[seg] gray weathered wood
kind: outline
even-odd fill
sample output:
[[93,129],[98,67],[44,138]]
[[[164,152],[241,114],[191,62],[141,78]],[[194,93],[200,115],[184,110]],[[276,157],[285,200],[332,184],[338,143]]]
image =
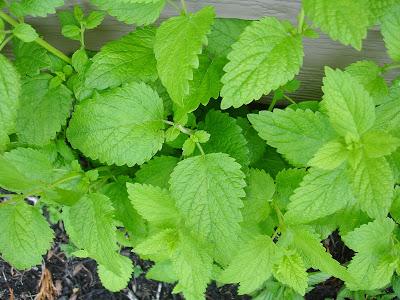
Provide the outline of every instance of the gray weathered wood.
[[[302,83],[301,89],[295,96],[299,99],[316,99],[321,97],[321,82],[324,66],[338,67],[342,68],[353,62],[363,59],[370,59],[382,64],[389,61],[380,33],[376,29],[372,29],[363,44],[363,50],[359,52],[350,47],[344,46],[337,42],[330,40],[326,35],[322,34],[319,39],[315,40],[306,39],[304,65],[299,77]],[[273,16],[283,19],[288,19],[295,23],[301,0],[187,0],[189,10],[195,11],[206,5],[211,5],[215,6],[218,16],[227,18],[258,19],[264,16]],[[103,25],[87,34],[87,44],[89,48],[97,50],[106,42],[119,37],[132,30],[134,27],[119,22],[108,16]],[[29,20],[48,41],[63,50],[70,53],[77,48],[77,44],[61,36],[57,18],[53,16],[43,19],[33,19]],[[90,7],[87,0],[67,1],[66,9],[78,3],[83,4],[86,8]],[[176,11],[168,4],[161,19],[174,15]]]

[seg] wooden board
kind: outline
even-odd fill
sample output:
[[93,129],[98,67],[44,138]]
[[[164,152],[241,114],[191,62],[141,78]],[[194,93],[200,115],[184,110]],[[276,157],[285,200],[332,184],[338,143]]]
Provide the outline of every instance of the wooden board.
[[[365,59],[370,59],[382,64],[389,61],[380,33],[377,29],[372,29],[363,44],[363,50],[359,52],[350,47],[344,46],[337,42],[331,40],[323,33],[318,40],[304,40],[305,51],[304,65],[299,76],[302,86],[295,96],[299,99],[317,99],[321,97],[321,82],[323,75],[324,66],[338,67],[342,68],[355,61]],[[273,16],[283,19],[288,19],[295,23],[300,7],[300,0],[221,0],[217,1],[203,0],[187,0],[189,11],[195,11],[206,5],[213,5],[216,9],[218,16],[226,18],[258,19],[264,16]],[[103,25],[87,34],[87,47],[96,51],[106,42],[117,38],[134,29],[134,27],[119,22],[113,18],[107,17]],[[41,34],[52,44],[69,53],[78,48],[78,44],[61,36],[57,18],[53,16],[43,19],[30,19],[29,22],[34,25]],[[65,10],[77,3],[82,4],[86,8],[90,7],[87,0],[67,0]],[[161,19],[171,16],[178,13],[168,4]],[[389,73],[388,80],[392,79]]]

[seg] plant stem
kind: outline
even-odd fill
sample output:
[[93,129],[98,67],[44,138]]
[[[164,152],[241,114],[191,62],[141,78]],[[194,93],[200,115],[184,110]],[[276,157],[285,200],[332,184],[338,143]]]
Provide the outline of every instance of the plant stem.
[[196,145],[200,152],[204,157],[205,153],[200,143],[196,142]]
[[180,8],[175,2],[171,0],[167,0],[167,1],[171,6],[175,8],[178,13],[180,13],[181,9]]
[[393,64],[387,64],[382,67],[382,72],[384,73],[394,69],[399,69],[400,67],[400,63],[395,63]]
[[[34,41],[51,53],[63,60],[69,64],[71,64],[71,59],[62,52],[41,38],[38,38]],[[11,25],[15,27],[19,24],[18,21],[17,21],[2,11],[0,11],[0,18],[1,18],[5,21]]]
[[85,33],[85,29],[82,23],[81,25],[81,34],[80,38],[81,48],[84,49],[85,47],[85,39],[84,35]]
[[8,42],[12,39],[13,35],[11,35],[7,37],[0,45],[0,51],[6,46]]
[[298,26],[297,30],[300,35],[301,33],[302,35],[303,31],[305,16],[305,12],[303,7],[302,7],[298,16]]
[[274,97],[271,103],[268,108],[268,111],[272,111],[274,108],[278,100],[275,98]]
[[173,126],[178,129],[183,133],[188,135],[192,135],[194,133],[193,130],[192,130],[181,125],[167,120],[163,120],[164,123],[169,125],[172,126]]
[[185,15],[187,15],[187,10],[186,1],[185,0],[181,0],[181,3],[182,9]]
[[297,104],[293,99],[288,96],[284,94],[283,97],[293,104]]

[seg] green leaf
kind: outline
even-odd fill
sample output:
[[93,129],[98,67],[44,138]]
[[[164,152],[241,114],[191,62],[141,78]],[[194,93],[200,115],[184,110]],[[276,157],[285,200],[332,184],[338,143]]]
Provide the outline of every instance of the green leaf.
[[349,155],[349,151],[346,147],[342,140],[338,139],[334,139],[321,147],[314,156],[308,163],[309,166],[311,166],[326,170],[332,170],[338,167],[346,161]]
[[304,177],[307,173],[305,169],[284,169],[277,174],[276,179],[276,191],[274,195],[274,202],[276,202],[278,206],[281,210],[286,210],[290,198],[294,192],[300,185]]
[[396,5],[386,12],[381,21],[381,31],[389,56],[395,61],[400,61],[400,42],[398,37],[398,33],[400,28],[400,5]]
[[181,232],[179,241],[172,259],[174,270],[179,280],[173,291],[175,293],[182,292],[186,300],[187,299],[200,300],[204,299],[207,285],[210,282],[211,278],[212,265],[213,261],[202,244],[201,244],[195,239],[187,234],[182,234]]
[[67,136],[73,147],[78,149],[90,158],[111,164],[131,166],[137,164],[141,164],[150,159],[162,146],[164,138],[163,126],[163,104],[157,93],[143,83],[130,83],[83,102],[76,107],[67,132]]
[[167,190],[149,185],[144,185],[136,183],[135,184],[127,183],[128,193],[132,204],[141,216],[152,224],[159,226],[174,226],[180,220],[179,214],[175,206],[175,202]]
[[142,238],[147,234],[146,229],[144,224],[144,220],[134,209],[128,196],[128,193],[126,187],[126,180],[123,178],[118,178],[117,182],[110,183],[104,186],[100,191],[110,199],[115,210],[115,219],[120,221],[124,225],[127,230],[132,233],[132,238]]
[[323,105],[327,112],[333,127],[342,136],[347,136],[349,133],[353,138],[357,138],[373,126],[375,119],[375,106],[372,98],[362,85],[357,80],[347,73],[340,70],[334,70],[327,67],[325,70],[326,76],[323,81]]
[[384,14],[395,5],[399,2],[396,0],[369,0],[369,11],[371,15],[372,21],[376,22],[376,21],[381,19]]
[[5,24],[2,18],[0,21],[0,43],[4,41],[6,35],[5,30]]
[[89,59],[85,49],[79,48],[72,56],[72,65],[76,72],[80,73],[84,72]]
[[376,121],[374,125],[374,129],[384,130],[393,134],[400,137],[398,133],[400,130],[400,88],[390,88],[389,100],[383,104],[377,107],[376,112]]
[[118,260],[118,256],[117,252],[118,248],[116,234],[116,225],[113,216],[114,210],[108,197],[95,193],[86,195],[69,209],[67,218],[66,229],[69,236],[78,247],[87,251],[90,257],[94,258],[98,263],[102,265],[110,271],[119,274],[122,269],[122,267]]
[[71,11],[58,11],[57,14],[61,27],[63,27],[67,25],[73,25],[80,26],[80,22],[76,20],[76,19],[73,12]]
[[56,13],[56,8],[64,5],[64,0],[19,0],[13,1],[10,5],[10,9],[13,14],[18,17],[22,17],[28,15],[35,17],[45,17],[49,14],[53,14]]
[[228,256],[233,252],[232,243],[237,240],[237,235],[240,229],[239,223],[242,219],[240,209],[243,205],[241,198],[245,196],[243,188],[245,187],[244,174],[241,172],[239,164],[226,154],[220,153],[214,153],[185,159],[179,163],[171,175],[171,193],[176,202],[177,207],[183,216],[188,227],[196,234],[206,237],[210,242],[214,244],[215,256],[220,260],[226,260],[224,256]]
[[54,236],[54,234],[46,220],[41,214],[38,208],[28,205],[21,199],[16,203],[10,200],[0,205],[0,226],[2,229],[0,233],[0,253],[4,259],[18,269],[28,269],[36,265],[41,264],[43,255],[50,249]]
[[153,47],[155,35],[155,29],[151,28],[140,28],[135,31],[125,36],[118,40],[109,43],[102,47],[101,51],[93,57],[93,63],[87,72],[85,83],[87,87],[102,90],[111,87],[115,87],[127,82],[136,81],[153,81],[157,79],[157,75],[156,62],[153,51]]
[[306,227],[300,226],[296,227],[291,227],[283,234],[291,240],[290,246],[296,249],[297,251],[304,260],[306,262],[306,266],[321,270],[323,272],[329,274],[345,281],[350,278],[350,277],[346,269],[342,266],[335,260],[331,256],[326,250],[320,242],[315,235],[308,231]]
[[298,73],[303,62],[303,47],[300,35],[292,35],[289,31],[287,24],[282,23],[275,18],[271,17],[267,17],[259,21],[256,21],[246,28],[236,43],[232,45],[232,50],[228,56],[229,62],[224,69],[226,73],[222,79],[223,87],[221,93],[223,99],[221,104],[221,108],[225,109],[232,106],[236,108],[249,103],[254,100],[258,100],[262,95],[267,94],[272,90],[276,89],[290,80]]
[[311,168],[308,174],[304,178],[299,188],[296,189],[290,199],[291,201],[288,206],[288,210],[285,216],[286,220],[291,223],[307,223],[332,214],[344,208],[354,200],[350,183],[346,173],[347,172],[346,168],[340,168],[333,170],[325,171],[314,168]]
[[367,35],[367,30],[370,25],[369,12],[367,8],[368,3],[367,0],[355,0],[351,1],[345,0],[332,1],[328,0],[303,0],[303,5],[306,14],[313,22],[317,26],[325,33],[327,33],[333,40],[337,40],[346,45],[350,45],[360,51],[362,46],[362,41]]
[[13,133],[15,129],[15,122],[17,111],[19,105],[20,83],[20,77],[15,68],[9,61],[6,57],[0,54],[0,113],[1,119],[0,126],[3,132],[7,134]]
[[382,68],[372,61],[363,60],[352,64],[346,68],[346,72],[350,74],[354,78],[363,86],[373,99],[376,106],[383,103],[384,99],[388,94],[388,88],[384,78],[382,76]]
[[98,7],[99,9],[107,11],[110,15],[115,17],[120,21],[129,24],[136,24],[137,26],[148,25],[154,22],[159,18],[160,14],[164,8],[166,1],[164,0],[156,0],[152,2],[146,3],[133,2],[129,3],[123,0],[118,0],[111,2],[108,0],[90,0],[90,2]]
[[387,218],[383,218],[363,225],[351,232],[347,234],[342,238],[346,245],[355,251],[360,252],[374,252],[378,253],[382,251],[387,251],[392,245],[392,235],[395,228],[395,224],[392,219]]
[[76,25],[66,25],[62,27],[62,35],[70,39],[79,41],[81,38],[81,28]]
[[101,11],[92,11],[86,19],[85,22],[85,28],[89,29],[93,29],[99,26],[103,21],[105,17],[105,13]]
[[175,118],[181,115],[195,111],[200,105],[200,104],[207,105],[211,98],[217,99],[222,86],[220,80],[223,74],[223,67],[227,61],[222,58],[216,58],[212,60],[205,54],[199,55],[199,65],[198,69],[195,69],[193,73],[193,79],[189,83],[189,93],[183,101],[183,107],[177,107],[175,114]]
[[293,164],[297,166],[305,166],[318,150],[328,141],[335,137],[335,133],[332,129],[326,116],[318,112],[313,112],[309,110],[297,110],[288,109],[284,110],[274,110],[274,112],[262,111],[257,115],[253,114],[248,115],[248,119],[259,134],[268,144],[276,148],[278,152],[282,154]]
[[39,37],[37,33],[34,28],[30,25],[25,23],[20,23],[15,26],[12,31],[15,36],[24,42],[32,42],[36,40]]
[[392,203],[390,210],[390,214],[393,219],[398,223],[400,223],[400,187],[396,187],[394,193],[394,195]]
[[245,137],[243,136],[241,127],[236,122],[236,120],[225,113],[212,110],[207,113],[204,123],[199,124],[198,128],[205,130],[211,135],[210,140],[202,146],[206,153],[218,153],[220,152],[228,154],[244,167],[249,166],[249,151]]
[[165,261],[171,258],[175,250],[177,244],[179,240],[179,236],[178,232],[174,229],[167,228],[160,231],[154,234],[148,236],[145,240],[135,247],[134,251],[139,254],[142,258],[149,259],[154,261],[159,262]]
[[135,181],[139,183],[146,184],[168,189],[169,187],[169,182],[170,175],[178,163],[179,159],[175,157],[171,156],[157,156],[145,164],[141,165],[140,169],[135,174]]
[[381,218],[386,216],[389,211],[391,204],[393,193],[394,182],[393,173],[385,157],[375,158],[362,157],[361,161],[357,166],[352,175],[354,192],[357,199],[360,204],[362,210],[366,212],[371,218]]
[[100,264],[98,267],[98,274],[102,284],[106,289],[112,292],[117,292],[127,287],[130,279],[133,272],[133,265],[131,260],[127,257],[120,255],[118,256],[119,264],[122,267],[120,273],[115,273],[109,270],[104,266]]
[[305,293],[308,286],[308,277],[307,270],[302,259],[299,254],[295,253],[291,254],[286,254],[282,256],[274,267],[272,271],[275,278],[282,283],[294,289],[298,293],[303,296]]
[[265,154],[255,165],[259,167],[257,168],[263,169],[267,172],[273,177],[275,177],[278,173],[286,168],[290,168],[291,167],[287,161],[276,151],[276,149],[269,146],[267,146]]
[[[52,78],[50,74],[43,74],[27,79],[23,82],[20,100],[20,104],[17,115],[16,130],[19,140],[29,144],[42,146],[47,144],[52,140],[65,124],[72,108],[72,94],[63,84],[53,89],[49,89],[49,83]],[[33,114],[36,117],[32,118]]]
[[169,283],[173,284],[177,281],[176,274],[174,274],[173,269],[172,262],[170,261],[163,261],[165,262],[160,262],[156,263],[152,266],[150,270],[147,271],[146,276],[147,279]]
[[156,55],[158,73],[163,84],[166,88],[173,101],[180,106],[184,106],[184,99],[189,93],[189,80],[193,80],[193,69],[199,68],[199,60],[198,55],[202,53],[202,46],[207,43],[206,35],[209,32],[214,21],[215,13],[212,7],[208,6],[195,13],[171,18],[161,24],[157,31],[154,47],[155,57]]
[[196,146],[196,144],[191,137],[189,138],[187,138],[182,147],[182,155],[186,157],[192,155],[195,150]]
[[7,147],[10,142],[9,136],[7,134],[0,126],[0,154],[5,151]]
[[209,42],[207,49],[214,57],[226,57],[231,50],[231,46],[239,39],[239,37],[246,27],[252,23],[248,20],[221,18],[217,18],[214,23],[212,27],[211,32],[208,37]]
[[47,51],[42,47],[36,43],[25,43],[18,39],[13,39],[13,52],[15,56],[14,64],[18,71],[22,75],[27,75],[31,76],[38,75],[42,69],[49,67],[51,63],[50,58]]
[[54,179],[53,168],[49,160],[48,156],[38,150],[27,148],[17,148],[0,156],[0,186],[10,191],[19,192],[26,192],[41,188],[46,185],[51,183]]
[[362,142],[364,147],[365,154],[371,158],[377,158],[389,155],[395,151],[400,145],[400,139],[395,137],[390,134],[383,131],[378,131],[371,130],[366,133],[362,138]]
[[256,167],[257,167],[257,163],[264,155],[266,151],[266,144],[258,135],[254,128],[250,124],[246,118],[240,117],[236,119],[236,123],[242,128],[242,133],[247,141],[247,145],[248,145],[250,165]]
[[239,294],[249,294],[255,291],[261,287],[263,283],[267,281],[271,277],[273,266],[277,259],[277,252],[278,250],[276,246],[270,238],[266,236],[258,236],[241,246],[230,264],[222,273],[217,280],[223,283],[240,283]]
[[384,218],[361,226],[343,237],[344,242],[352,249],[358,252],[353,258],[349,265],[349,273],[356,279],[347,283],[349,288],[358,290],[360,289],[371,290],[383,288],[389,283],[395,269],[397,258],[391,253],[393,248],[393,232],[395,228],[395,223],[390,218]]
[[267,174],[264,170],[250,169],[247,181],[246,194],[244,201],[244,206],[242,210],[242,213],[244,221],[258,223],[266,219],[271,210],[270,205],[273,196],[275,191],[275,186],[274,181],[269,174]]

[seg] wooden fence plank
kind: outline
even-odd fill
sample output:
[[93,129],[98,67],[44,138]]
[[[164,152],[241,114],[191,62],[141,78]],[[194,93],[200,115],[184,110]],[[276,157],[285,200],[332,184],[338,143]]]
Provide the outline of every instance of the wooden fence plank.
[[[315,40],[306,39],[304,65],[299,76],[302,86],[295,96],[299,99],[318,99],[321,95],[321,82],[324,66],[338,67],[342,68],[353,62],[363,59],[370,59],[382,64],[389,62],[380,33],[377,29],[373,28],[364,42],[362,51],[357,51],[350,47],[344,46],[337,42],[330,40],[326,35],[322,34],[319,39]],[[273,16],[283,19],[288,19],[295,23],[300,6],[300,0],[221,0],[217,1],[205,0],[187,0],[189,10],[195,11],[206,5],[214,5],[219,17],[227,18],[258,19],[264,16]],[[98,28],[87,33],[87,45],[90,49],[97,50],[106,42],[119,37],[132,30],[134,27],[119,22],[113,18],[107,17],[104,23]],[[72,52],[78,46],[75,42],[68,40],[61,36],[57,18],[55,16],[42,19],[35,18],[29,20],[48,41],[68,53]],[[67,0],[66,9],[76,4],[81,4],[86,8],[91,7],[87,0]],[[167,5],[161,19],[177,14],[171,6]],[[392,79],[389,73],[388,80]]]

